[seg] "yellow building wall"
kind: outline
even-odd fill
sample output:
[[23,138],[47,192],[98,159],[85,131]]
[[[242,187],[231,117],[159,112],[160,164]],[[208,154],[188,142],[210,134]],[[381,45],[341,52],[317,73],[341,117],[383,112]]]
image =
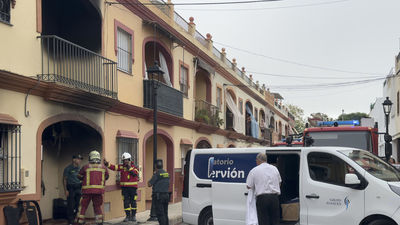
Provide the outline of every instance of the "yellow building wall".
[[0,49],[2,54],[0,54],[0,69],[2,70],[11,71],[18,74],[26,76],[35,76],[41,72],[41,60],[40,39],[36,38],[39,34],[36,31],[36,1],[18,1],[15,8],[11,9],[11,26],[4,23],[0,23]]

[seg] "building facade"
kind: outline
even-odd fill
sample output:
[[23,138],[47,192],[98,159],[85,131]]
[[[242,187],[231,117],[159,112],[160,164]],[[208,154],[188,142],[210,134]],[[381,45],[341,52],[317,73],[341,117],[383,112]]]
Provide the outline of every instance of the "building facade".
[[[119,163],[122,152],[130,152],[139,168],[138,211],[149,209],[151,202],[151,190],[146,184],[153,171],[153,139],[157,138],[157,157],[163,159],[165,167],[171,176],[172,202],[181,201],[182,175],[182,163],[187,151],[193,148],[266,146],[290,134],[293,126],[290,115],[277,101],[277,97],[247,75],[244,68],[239,69],[235,59],[229,60],[224,49],[220,51],[213,46],[211,34],[204,36],[197,31],[193,17],[187,22],[175,12],[172,4],[161,1],[46,0],[31,1],[0,1],[8,4],[0,10],[0,102],[0,205],[0,224],[4,223],[3,206],[15,203],[18,199],[39,201],[44,219],[51,219],[54,199],[65,198],[62,182],[63,169],[70,163],[72,155],[79,153],[86,156],[82,163],[87,163],[87,154],[96,148],[110,163]],[[104,211],[106,220],[123,216],[122,197],[120,192],[118,175],[112,172],[106,184]],[[157,137],[153,136],[154,89],[157,88]],[[164,73],[159,79],[146,71],[153,66],[156,60]]]

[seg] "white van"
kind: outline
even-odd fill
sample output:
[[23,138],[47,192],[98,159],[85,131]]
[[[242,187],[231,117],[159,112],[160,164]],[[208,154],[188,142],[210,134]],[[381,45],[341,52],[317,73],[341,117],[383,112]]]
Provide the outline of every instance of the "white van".
[[[286,221],[282,215],[282,224],[325,225],[400,225],[400,172],[393,167],[374,155],[366,151],[352,148],[338,147],[292,147],[280,148],[274,147],[272,148],[241,148],[219,149],[194,149],[188,152],[185,161],[182,207],[183,223],[205,225],[211,224],[220,225],[240,225],[246,224],[247,195],[246,180],[249,171],[256,166],[256,155],[260,152],[266,152],[268,157],[268,163],[275,165],[280,172],[282,177],[280,201],[282,205],[297,199],[297,211],[291,213],[291,221]],[[282,210],[281,215],[287,213]],[[298,218],[293,222],[293,217]]]

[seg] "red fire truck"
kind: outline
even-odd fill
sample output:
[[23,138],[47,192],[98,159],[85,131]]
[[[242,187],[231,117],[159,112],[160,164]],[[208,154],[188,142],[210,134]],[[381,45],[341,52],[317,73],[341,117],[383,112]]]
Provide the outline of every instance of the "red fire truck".
[[303,135],[304,139],[303,141],[305,146],[332,146],[353,147],[368,150],[378,156],[378,128],[376,127],[359,126],[359,120],[351,120],[349,121],[322,121],[318,122],[318,127],[306,128]]

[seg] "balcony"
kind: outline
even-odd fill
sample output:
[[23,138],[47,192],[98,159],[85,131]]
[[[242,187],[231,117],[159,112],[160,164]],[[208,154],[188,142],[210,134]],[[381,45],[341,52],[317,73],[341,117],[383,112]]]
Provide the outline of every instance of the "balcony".
[[219,118],[219,111],[218,107],[211,104],[203,100],[195,100],[195,121],[203,123],[214,127],[218,127],[223,124],[223,120]]
[[[42,60],[40,79],[44,81],[53,82],[60,85],[69,87],[73,89],[78,89],[92,94],[114,99],[117,99],[117,82],[116,63],[96,53],[75,44],[59,37],[52,35],[38,36],[41,41],[41,56]],[[94,96],[88,95],[86,100]],[[84,105],[86,103],[79,103]]]
[[[157,90],[157,109],[160,111],[171,114],[176,116],[183,117],[183,93],[179,91],[160,82],[155,81],[159,86]],[[153,109],[153,91],[152,80],[143,80],[144,94],[143,92],[144,100],[144,107],[148,108]]]

